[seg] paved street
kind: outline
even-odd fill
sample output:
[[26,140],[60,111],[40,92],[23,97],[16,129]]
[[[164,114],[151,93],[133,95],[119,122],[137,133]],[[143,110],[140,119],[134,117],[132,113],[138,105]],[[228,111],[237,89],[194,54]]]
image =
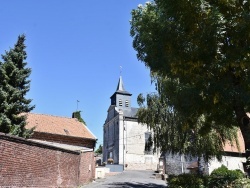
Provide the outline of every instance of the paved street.
[[167,187],[165,181],[156,179],[153,171],[123,171],[125,172],[121,173],[111,176],[109,176],[104,179],[99,179],[94,182],[87,185],[83,186],[83,188],[131,188],[163,188]]

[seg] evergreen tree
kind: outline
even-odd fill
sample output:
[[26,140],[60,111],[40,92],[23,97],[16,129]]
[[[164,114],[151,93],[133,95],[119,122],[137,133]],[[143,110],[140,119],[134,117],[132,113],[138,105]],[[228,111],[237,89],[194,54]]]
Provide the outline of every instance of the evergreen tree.
[[25,41],[25,35],[20,35],[13,49],[6,51],[5,55],[2,55],[3,62],[0,62],[0,132],[8,133],[14,135],[22,137],[29,137],[34,129],[29,130],[25,129],[26,121],[25,115],[23,113],[29,112],[36,106],[30,105],[32,99],[26,99],[25,96],[30,88],[30,80],[27,80],[31,73],[31,69],[26,67],[27,63],[26,61],[27,55],[25,49],[26,47],[24,43]]

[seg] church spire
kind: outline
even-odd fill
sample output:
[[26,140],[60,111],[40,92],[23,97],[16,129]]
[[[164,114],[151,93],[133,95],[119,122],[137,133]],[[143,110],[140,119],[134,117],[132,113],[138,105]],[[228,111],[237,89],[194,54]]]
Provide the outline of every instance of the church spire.
[[117,87],[116,91],[125,91],[124,85],[123,84],[122,77],[120,76]]

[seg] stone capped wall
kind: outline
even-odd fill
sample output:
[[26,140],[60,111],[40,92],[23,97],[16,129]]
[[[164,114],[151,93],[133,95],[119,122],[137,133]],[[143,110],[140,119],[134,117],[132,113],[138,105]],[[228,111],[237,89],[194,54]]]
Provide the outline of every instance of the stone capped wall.
[[[171,174],[176,175],[178,175],[184,173],[188,173],[190,172],[189,169],[187,169],[189,165],[193,162],[197,160],[197,158],[186,156],[186,158],[184,155],[176,154],[172,155],[171,153],[166,153],[164,154],[165,160],[165,173],[169,175]],[[204,167],[204,162],[202,164]]]
[[[6,135],[0,132],[0,185],[4,187],[76,187],[81,184],[91,181],[94,177],[94,172],[93,168],[89,173],[89,166],[90,164],[92,169],[94,165],[94,159],[93,152],[79,153],[81,152],[75,152],[38,143],[12,136]],[[86,165],[88,168],[88,173],[86,173]]]

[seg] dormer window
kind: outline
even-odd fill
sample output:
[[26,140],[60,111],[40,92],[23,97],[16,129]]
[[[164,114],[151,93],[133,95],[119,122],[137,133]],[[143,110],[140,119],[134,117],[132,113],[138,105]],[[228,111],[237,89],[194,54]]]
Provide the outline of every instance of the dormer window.
[[128,107],[129,107],[129,101],[127,99],[125,102],[125,106]]
[[122,101],[123,100],[119,99],[119,106],[122,106]]

